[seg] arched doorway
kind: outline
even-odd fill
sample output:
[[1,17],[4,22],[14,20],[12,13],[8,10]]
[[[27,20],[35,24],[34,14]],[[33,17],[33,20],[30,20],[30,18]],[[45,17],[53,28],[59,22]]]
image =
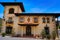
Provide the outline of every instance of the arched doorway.
[[44,29],[46,33],[46,35],[49,35],[49,27],[45,26],[47,27],[44,27]]

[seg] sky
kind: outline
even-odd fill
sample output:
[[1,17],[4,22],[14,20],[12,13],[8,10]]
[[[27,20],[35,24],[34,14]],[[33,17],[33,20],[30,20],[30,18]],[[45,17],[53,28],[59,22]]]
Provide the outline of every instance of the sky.
[[[60,13],[60,0],[16,0],[16,2],[23,2],[24,8],[26,12],[31,13],[31,12],[34,13]],[[0,3],[0,10],[1,8],[0,12],[0,16],[2,19],[4,8]],[[15,2],[15,0],[0,0],[0,2]],[[60,21],[60,16],[59,19]]]

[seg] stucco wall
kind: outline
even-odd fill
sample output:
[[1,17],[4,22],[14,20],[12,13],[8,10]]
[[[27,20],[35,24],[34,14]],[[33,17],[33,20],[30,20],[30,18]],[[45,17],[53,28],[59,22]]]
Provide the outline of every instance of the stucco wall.
[[[11,25],[13,28],[12,32],[13,30],[15,34],[21,34],[22,37],[24,33],[25,35],[26,33],[26,26],[17,25],[20,24],[38,24],[38,26],[31,26],[31,33],[35,36],[36,35],[40,35],[41,31],[43,30],[46,25],[47,24],[48,28],[49,26],[50,33],[51,35],[51,33],[55,28],[56,24],[55,26],[55,21],[52,22],[52,20],[53,16],[21,16],[23,15],[16,17],[18,16],[16,16],[13,14],[9,14],[9,10],[10,8],[14,8],[15,9],[14,13],[21,13],[22,12],[20,8],[20,6],[5,6],[4,14],[5,20],[4,22],[3,20],[2,32],[5,32],[7,30],[5,29],[7,25],[8,26],[11,24],[6,24],[6,20],[7,21],[9,17],[12,17],[13,21],[13,25],[12,23]],[[50,23],[47,23],[47,22],[45,23],[42,22],[42,19],[43,17],[48,18],[46,17],[50,18]],[[20,17],[24,17],[24,23],[20,23]],[[32,18],[37,17],[38,19],[38,23],[34,23],[34,19]],[[29,23],[28,20],[26,19],[30,18],[30,19]],[[47,21],[47,20],[46,19],[46,21]]]
[[[55,30],[56,27],[55,22],[54,20],[52,23],[52,20],[53,16],[21,16],[17,18],[20,19],[18,18],[23,17],[25,18],[24,23],[22,23],[23,24],[28,24],[26,23],[28,18],[30,18],[31,19],[29,23],[34,24],[38,24],[38,26],[31,26],[31,33],[35,35],[33,36],[38,35],[40,35],[42,30],[43,30],[46,25],[46,23],[49,28],[50,33],[50,35],[52,31]],[[47,18],[48,17],[50,18],[50,23],[47,23],[47,19],[45,24],[44,22],[43,24],[42,19],[43,17]],[[26,26],[20,26],[21,29],[19,30],[24,30],[23,33],[21,31],[21,34],[24,34],[26,33]],[[34,22],[33,18],[36,17],[38,18],[38,23],[34,23]],[[20,24],[22,24],[20,22],[17,23]]]
[[12,20],[14,20],[14,23],[13,25],[12,23],[11,26],[14,27],[15,26],[16,28],[17,24],[16,23],[18,22],[15,22],[16,21],[18,20],[14,14],[9,14],[9,10],[10,8],[14,8],[14,13],[21,13],[22,11],[19,5],[13,6],[15,5],[11,6],[12,5],[9,6],[5,6],[4,9],[4,17],[5,21],[3,19],[2,21],[2,25],[3,23],[2,28],[2,32],[5,32],[6,28],[6,26],[10,25],[11,24],[8,24],[6,24],[6,21],[10,18],[8,17],[12,17]]

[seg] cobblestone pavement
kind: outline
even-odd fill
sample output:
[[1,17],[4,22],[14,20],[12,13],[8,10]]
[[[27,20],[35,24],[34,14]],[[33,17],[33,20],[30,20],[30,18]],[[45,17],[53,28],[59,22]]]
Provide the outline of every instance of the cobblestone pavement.
[[[35,38],[26,38],[14,37],[10,37],[8,36],[4,37],[0,36],[0,40],[43,40],[41,39],[37,38],[39,39]],[[58,39],[57,39],[55,40],[60,40]],[[45,38],[44,40],[46,40]]]

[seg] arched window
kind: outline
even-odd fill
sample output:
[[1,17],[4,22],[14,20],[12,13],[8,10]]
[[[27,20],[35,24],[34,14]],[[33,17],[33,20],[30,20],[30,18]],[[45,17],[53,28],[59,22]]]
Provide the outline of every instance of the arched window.
[[47,36],[49,33],[49,27],[44,27],[46,34]]
[[10,8],[9,11],[10,14],[13,14],[14,13],[14,9],[12,8]]
[[50,19],[48,17],[47,19],[47,23],[50,23]]
[[44,24],[46,22],[45,18],[42,18]]

